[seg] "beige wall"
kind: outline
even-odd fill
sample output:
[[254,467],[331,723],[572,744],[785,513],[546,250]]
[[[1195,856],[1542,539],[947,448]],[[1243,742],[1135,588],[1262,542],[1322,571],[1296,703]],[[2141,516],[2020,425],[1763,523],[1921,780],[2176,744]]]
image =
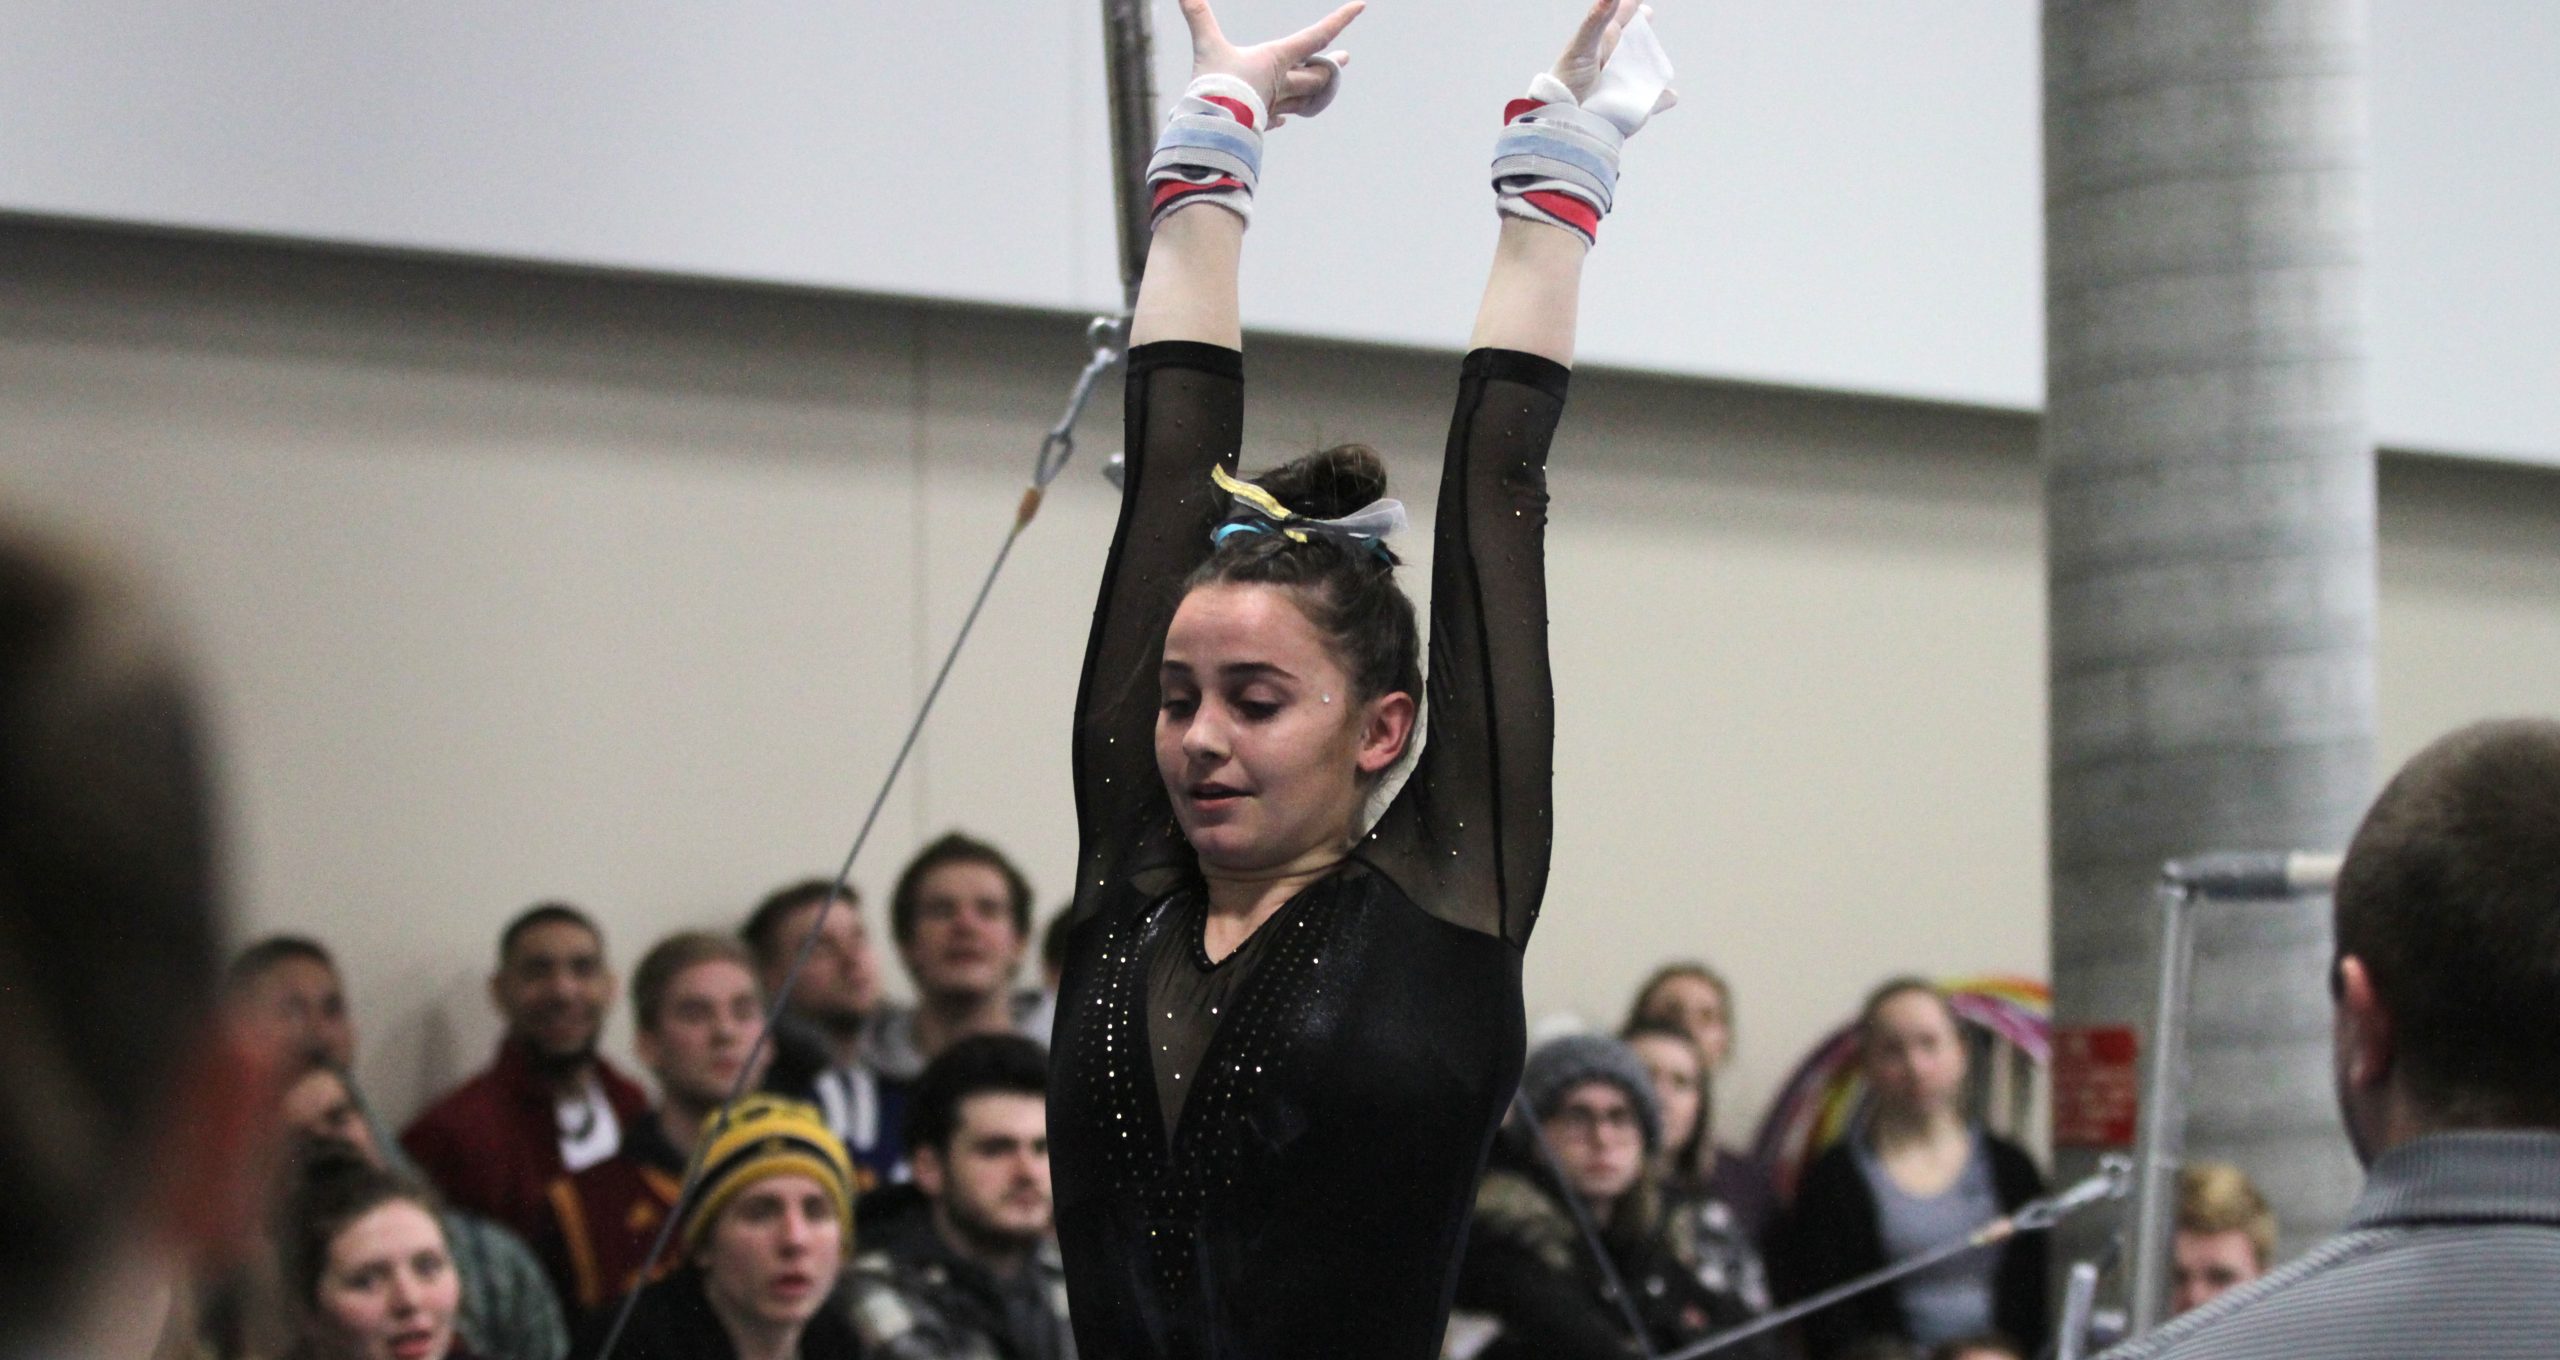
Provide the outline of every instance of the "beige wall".
[[[497,923],[533,898],[564,895],[600,913],[622,959],[676,924],[732,922],[762,889],[838,859],[1006,522],[1035,442],[1083,355],[1077,319],[119,237],[0,225],[14,286],[0,295],[0,495],[111,537],[158,570],[188,617],[221,716],[244,930],[308,929],[342,951],[363,1023],[362,1075],[395,1114],[479,1063],[496,1029],[478,993]],[[1586,371],[1555,455],[1552,610],[1560,709],[1557,873],[1528,969],[1532,1010],[1614,1019],[1632,982],[1664,955],[1709,955],[1741,988],[1743,1045],[1726,1104],[1752,1117],[1795,1056],[1887,971],[2044,971],[2042,609],[2032,422],[2022,417]],[[1024,541],[856,878],[877,895],[921,838],[959,824],[1011,846],[1053,902],[1071,849],[1064,722],[1114,495],[1092,470],[1117,443],[1115,393],[1084,424],[1085,452]],[[2382,690],[2387,758],[2475,714],[2552,707],[2560,660],[2560,477],[2399,459],[2385,471]],[[1378,442],[1424,506],[1455,366],[1447,356],[1257,341],[1248,462],[1345,436]]]

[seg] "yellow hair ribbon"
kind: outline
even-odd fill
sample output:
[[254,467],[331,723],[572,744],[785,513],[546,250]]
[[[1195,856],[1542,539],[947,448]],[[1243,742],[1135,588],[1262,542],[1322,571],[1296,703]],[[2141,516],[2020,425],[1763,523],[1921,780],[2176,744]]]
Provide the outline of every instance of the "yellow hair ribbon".
[[[1232,476],[1221,466],[1212,465],[1211,476],[1216,486],[1276,523],[1283,523],[1297,516],[1264,488]],[[1293,541],[1303,543],[1308,541],[1307,535],[1301,530],[1283,529],[1283,533]]]

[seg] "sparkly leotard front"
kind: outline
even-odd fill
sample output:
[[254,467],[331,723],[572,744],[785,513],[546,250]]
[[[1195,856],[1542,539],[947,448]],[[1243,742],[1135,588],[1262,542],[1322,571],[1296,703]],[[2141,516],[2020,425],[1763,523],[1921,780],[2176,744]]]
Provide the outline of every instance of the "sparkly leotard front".
[[1126,494],[1082,678],[1074,756],[1083,855],[1056,1030],[1050,1124],[1059,1226],[1079,1351],[1091,1360],[1290,1360],[1348,1356],[1424,1360],[1438,1353],[1473,1189],[1518,1075],[1524,1043],[1519,962],[1547,875],[1552,728],[1542,557],[1545,452],[1564,401],[1566,369],[1525,353],[1480,349],[1465,360],[1435,523],[1426,742],[1409,780],[1349,861],[1295,897],[1223,961],[1206,957],[1198,870],[1174,823],[1152,757],[1157,662],[1182,580],[1201,559],[1224,504],[1208,473],[1236,456],[1242,408],[1241,356],[1223,347],[1169,341],[1130,354]]

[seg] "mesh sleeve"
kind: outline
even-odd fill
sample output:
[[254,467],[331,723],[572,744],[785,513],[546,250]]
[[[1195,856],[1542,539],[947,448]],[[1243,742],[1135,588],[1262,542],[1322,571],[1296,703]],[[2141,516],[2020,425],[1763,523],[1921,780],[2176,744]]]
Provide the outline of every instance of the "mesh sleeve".
[[1479,349],[1466,357],[1445,456],[1435,529],[1425,743],[1410,778],[1374,828],[1360,855],[1396,881],[1421,907],[1446,920],[1526,946],[1543,895],[1552,841],[1553,694],[1547,647],[1543,540],[1546,517],[1545,460],[1565,399],[1568,369],[1549,360],[1516,351]]
[[1188,849],[1179,834],[1152,757],[1162,646],[1184,579],[1209,552],[1208,534],[1223,514],[1223,500],[1210,481],[1211,466],[1233,466],[1242,433],[1242,363],[1239,351],[1198,342],[1168,341],[1135,347],[1127,357],[1123,497],[1093,619],[1075,713],[1072,756],[1080,851],[1073,911],[1081,918],[1097,908],[1115,881],[1147,880],[1188,863]]

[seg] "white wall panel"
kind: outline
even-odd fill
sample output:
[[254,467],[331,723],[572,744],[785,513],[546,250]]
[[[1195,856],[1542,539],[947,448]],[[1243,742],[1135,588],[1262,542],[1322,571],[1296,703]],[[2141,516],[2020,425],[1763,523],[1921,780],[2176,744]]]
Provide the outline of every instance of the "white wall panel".
[[[11,0],[0,17],[0,209],[1051,308],[1104,308],[1115,298],[1096,0],[1010,0],[921,7],[868,0],[578,0],[371,5],[285,0]],[[2028,408],[2042,399],[2036,8],[2027,0],[1912,5],[1891,0],[1664,2],[1659,18],[1688,98],[1630,149],[1622,205],[1591,268],[1586,356],[1620,366]],[[2560,463],[2560,256],[2560,7],[2500,0],[2373,0],[2376,432],[2388,443]],[[1320,124],[1277,134],[1247,267],[1247,318],[1257,328],[1437,347],[1462,339],[1492,232],[1482,171],[1498,107],[1556,47],[1576,6],[1563,0],[1378,0],[1350,33],[1355,87]],[[1313,0],[1224,0],[1230,31],[1261,36],[1311,16]],[[1188,52],[1170,2],[1157,4],[1159,85],[1178,85]]]

